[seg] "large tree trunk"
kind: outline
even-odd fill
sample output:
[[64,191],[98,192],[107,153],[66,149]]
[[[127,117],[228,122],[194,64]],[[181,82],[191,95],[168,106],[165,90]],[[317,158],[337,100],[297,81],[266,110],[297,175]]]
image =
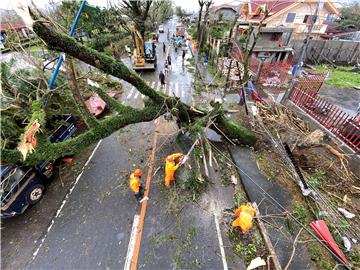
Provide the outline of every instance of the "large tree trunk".
[[[236,139],[243,144],[254,145],[256,138],[254,134],[248,130],[231,121],[227,120],[224,116],[225,112],[218,103],[214,104],[214,109],[209,111],[203,111],[195,110],[180,101],[179,98],[166,96],[166,95],[153,89],[137,74],[133,71],[128,69],[122,62],[78,43],[75,39],[54,30],[47,24],[36,20],[33,27],[34,31],[47,43],[50,48],[67,53],[69,55],[76,58],[105,72],[128,82],[134,86],[143,94],[151,99],[145,103],[145,108],[141,110],[126,106],[115,100],[107,96],[105,92],[100,89],[95,89],[98,93],[118,114],[98,121],[96,125],[86,132],[70,140],[59,143],[55,143],[45,142],[37,146],[35,152],[29,155],[26,161],[29,164],[35,164],[40,161],[46,159],[56,159],[64,156],[73,154],[107,136],[127,125],[152,120],[166,112],[166,107],[170,109],[174,108],[178,108],[176,115],[180,124],[202,123],[203,127],[208,124],[209,120],[213,121],[222,132],[232,139]],[[6,162],[10,162],[21,161],[21,154],[16,150],[5,149],[2,153],[2,159]]]
[[199,13],[198,17],[199,16],[197,24],[197,27],[196,38],[198,41],[199,43],[200,34],[201,28],[200,30],[201,25],[202,9],[203,11],[204,2],[203,0],[199,0],[200,10],[199,8]]

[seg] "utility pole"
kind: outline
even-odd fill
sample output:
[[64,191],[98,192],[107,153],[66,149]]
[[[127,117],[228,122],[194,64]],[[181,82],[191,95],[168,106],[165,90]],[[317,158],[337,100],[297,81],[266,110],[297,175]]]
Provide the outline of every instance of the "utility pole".
[[291,94],[294,88],[298,74],[298,70],[302,68],[305,55],[307,48],[312,32],[314,26],[318,16],[317,17],[318,11],[322,0],[318,0],[314,13],[311,17],[311,23],[308,30],[300,56],[297,63],[295,67],[294,73],[288,91],[286,91],[282,99],[281,98],[281,103],[284,103],[288,98]]

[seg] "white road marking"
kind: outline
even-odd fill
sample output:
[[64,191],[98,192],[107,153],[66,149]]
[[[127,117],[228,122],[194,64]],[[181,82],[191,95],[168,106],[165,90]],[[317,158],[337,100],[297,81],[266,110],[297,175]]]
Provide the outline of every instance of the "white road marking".
[[175,84],[175,94],[178,98],[179,94],[179,84],[177,81]]
[[185,89],[183,86],[181,89],[181,97],[184,98],[185,98]]
[[222,259],[223,267],[224,270],[228,270],[228,268],[225,253],[224,247],[219,224],[218,220],[218,216],[214,213],[214,218],[217,234],[218,239],[219,243],[220,250]]
[[134,91],[135,87],[133,86],[131,89],[130,93],[128,94],[127,99],[129,99],[132,95]]
[[167,91],[169,96],[172,96],[173,90],[173,84],[171,80],[168,84],[168,91]]
[[89,163],[94,155],[99,146],[102,141],[101,139],[97,144],[92,153],[89,157],[87,161],[84,165],[80,174],[79,174],[69,190],[66,195],[61,205],[57,211],[56,214],[52,220],[51,220],[50,224],[47,229],[47,233],[43,236],[40,242],[40,244],[33,254],[32,260],[34,260],[35,259],[43,244],[47,236],[55,222],[61,212],[69,197],[70,196],[81,177],[86,167]]
[[133,256],[135,243],[137,234],[137,229],[139,221],[139,215],[136,215],[135,214],[133,223],[128,248],[125,262],[124,269],[125,270],[129,270],[131,265],[131,261]]

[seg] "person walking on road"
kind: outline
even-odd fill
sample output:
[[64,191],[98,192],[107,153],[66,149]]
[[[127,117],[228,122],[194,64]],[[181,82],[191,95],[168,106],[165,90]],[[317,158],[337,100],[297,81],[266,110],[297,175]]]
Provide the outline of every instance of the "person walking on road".
[[168,62],[169,61],[165,60],[164,68],[164,72],[167,77],[169,70],[168,67],[169,69],[168,63]]
[[159,74],[159,79],[161,83],[161,87],[164,87],[165,85],[165,75],[163,71],[161,70]]
[[182,61],[184,64],[184,61],[186,53],[184,49],[182,52]]
[[168,53],[167,60],[169,68],[169,70],[172,70],[171,65],[171,57]]
[[137,201],[141,203],[145,198],[143,198],[144,194],[144,189],[143,187],[140,179],[142,174],[142,170],[140,169],[136,169],[130,176],[129,185],[132,190],[134,193],[134,195],[137,200]]
[[[184,155],[181,153],[175,153],[166,157],[165,172],[165,186],[168,187],[169,187],[171,182],[174,181],[174,176],[175,172],[179,167],[181,165],[184,158]],[[177,160],[177,164],[175,163]]]
[[166,46],[164,41],[163,43],[163,53],[167,52],[166,51]]

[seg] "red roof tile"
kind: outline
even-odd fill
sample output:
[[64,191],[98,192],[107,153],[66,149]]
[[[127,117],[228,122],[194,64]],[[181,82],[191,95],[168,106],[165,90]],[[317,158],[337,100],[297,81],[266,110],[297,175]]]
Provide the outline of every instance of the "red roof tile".
[[212,7],[212,11],[215,12],[220,9],[223,8],[228,8],[233,9],[236,13],[236,11],[235,7],[231,5],[226,3],[227,4],[223,4],[218,6],[214,6]]
[[3,32],[10,29],[14,29],[18,30],[23,28],[27,28],[27,27],[24,23],[20,22],[22,23],[1,23],[0,26],[0,31]]
[[[256,11],[257,7],[265,5],[268,10],[270,10],[270,14],[271,14],[269,17],[276,14],[280,12],[294,3],[293,1],[272,1],[252,0],[250,4],[251,6],[251,12],[253,13]],[[261,19],[263,18],[263,14],[262,14],[258,16],[252,16],[252,19]]]

